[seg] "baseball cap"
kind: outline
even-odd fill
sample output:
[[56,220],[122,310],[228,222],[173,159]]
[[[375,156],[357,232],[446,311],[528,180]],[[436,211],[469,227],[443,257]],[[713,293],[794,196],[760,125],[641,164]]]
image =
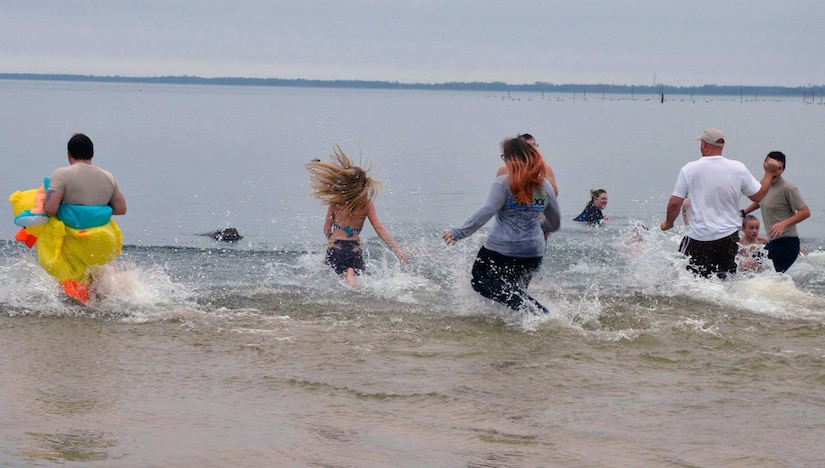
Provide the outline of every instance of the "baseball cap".
[[714,128],[710,128],[705,130],[701,136],[697,137],[697,140],[702,140],[711,145],[719,147],[723,147],[725,142],[725,138],[723,133],[721,130]]

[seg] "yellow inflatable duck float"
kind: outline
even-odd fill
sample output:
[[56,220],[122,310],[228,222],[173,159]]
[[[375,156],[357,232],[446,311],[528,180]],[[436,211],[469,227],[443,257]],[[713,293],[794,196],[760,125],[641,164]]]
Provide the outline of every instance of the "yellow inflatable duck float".
[[49,179],[45,179],[44,185],[37,189],[13,192],[9,197],[15,217],[15,224],[21,227],[14,239],[26,244],[30,248],[36,246],[38,260],[41,266],[60,283],[66,294],[84,304],[88,303],[90,284],[95,271],[118,256],[122,248],[122,233],[111,216],[111,208],[107,206],[86,206],[62,204],[57,216],[50,217],[44,213],[43,207]]

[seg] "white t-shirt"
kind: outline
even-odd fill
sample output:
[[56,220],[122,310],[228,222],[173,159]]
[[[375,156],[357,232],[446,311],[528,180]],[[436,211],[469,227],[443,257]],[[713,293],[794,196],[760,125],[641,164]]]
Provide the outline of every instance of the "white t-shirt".
[[688,237],[700,241],[710,241],[717,240],[738,232],[741,225],[741,220],[739,203],[741,195],[752,196],[760,190],[761,184],[748,170],[743,163],[720,156],[705,156],[682,167],[672,195],[681,198],[690,198]]

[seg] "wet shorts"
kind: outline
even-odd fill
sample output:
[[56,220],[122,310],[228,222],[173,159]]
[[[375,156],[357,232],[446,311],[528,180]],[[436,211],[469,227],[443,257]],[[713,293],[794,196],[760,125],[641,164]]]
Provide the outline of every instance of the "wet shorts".
[[800,252],[800,241],[799,237],[781,237],[770,241],[765,247],[768,252],[768,256],[773,262],[775,271],[780,272],[784,272],[788,270],[798,257]]
[[348,268],[352,268],[359,274],[365,270],[361,246],[359,241],[343,240],[334,240],[328,247],[326,253],[327,264],[333,268],[338,275],[345,274]]
[[689,264],[687,269],[697,275],[708,277],[714,274],[722,279],[737,271],[737,265],[735,259],[738,249],[738,230],[730,235],[711,241],[700,241],[687,237],[682,240],[680,247],[682,253],[689,257]]

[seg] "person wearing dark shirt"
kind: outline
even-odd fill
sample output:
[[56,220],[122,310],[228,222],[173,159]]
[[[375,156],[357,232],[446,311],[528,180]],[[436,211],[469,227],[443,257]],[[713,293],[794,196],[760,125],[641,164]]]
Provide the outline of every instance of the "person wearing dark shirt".
[[602,211],[606,208],[608,201],[607,192],[603,189],[597,189],[599,190],[590,189],[591,198],[582,212],[582,213],[572,220],[592,225],[598,225],[602,223],[602,221],[606,221],[610,218],[604,215]]

